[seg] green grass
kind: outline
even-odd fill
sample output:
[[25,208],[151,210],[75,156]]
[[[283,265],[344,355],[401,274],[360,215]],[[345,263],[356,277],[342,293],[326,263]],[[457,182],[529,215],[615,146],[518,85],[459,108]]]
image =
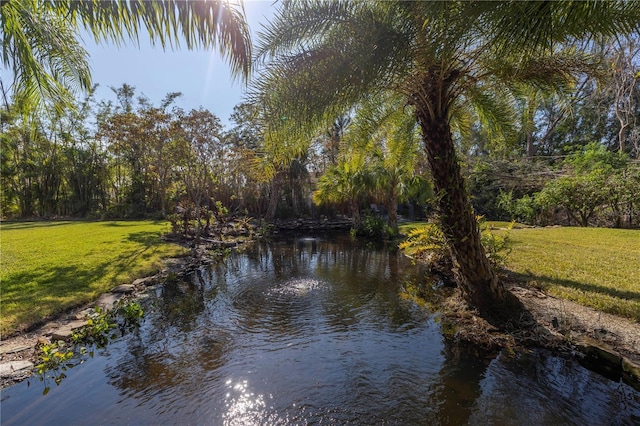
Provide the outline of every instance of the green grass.
[[0,225],[1,268],[0,273],[1,297],[0,314],[0,333],[5,336],[26,328],[46,318],[95,299],[102,293],[118,285],[157,271],[163,258],[184,254],[184,249],[176,245],[162,242],[160,236],[167,228],[167,223],[149,221],[123,222],[34,222],[4,223]]
[[607,312],[631,318],[640,322],[640,230],[630,230],[595,228],[536,228],[534,229],[513,229],[510,234],[510,245],[512,251],[507,260],[508,268],[515,273],[516,278],[543,289],[550,294]]
[[[507,259],[507,267],[518,280],[542,289],[554,296],[566,299],[607,312],[640,321],[640,230],[631,230],[596,228],[518,228],[509,231],[509,246],[512,250]],[[489,222],[492,228],[506,227],[509,223]],[[416,227],[417,223],[411,223],[410,227]]]

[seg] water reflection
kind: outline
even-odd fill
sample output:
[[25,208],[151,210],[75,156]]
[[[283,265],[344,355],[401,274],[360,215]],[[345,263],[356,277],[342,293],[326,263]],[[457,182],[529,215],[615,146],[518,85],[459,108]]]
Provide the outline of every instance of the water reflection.
[[584,424],[603,423],[632,424],[640,421],[640,394],[628,387],[611,382],[572,363],[540,353],[511,357],[480,352],[477,348],[461,346],[443,337],[435,314],[398,295],[400,289],[427,280],[423,271],[393,251],[366,248],[348,241],[333,243],[317,240],[254,246],[252,250],[233,256],[182,281],[178,280],[158,289],[147,299],[147,315],[140,329],[115,343],[106,352],[70,373],[61,386],[44,397],[24,384],[2,391],[2,424],[68,424],[81,423],[118,424],[243,424]]
[[[463,345],[456,343],[450,339],[445,339],[443,353],[445,360],[438,374],[439,379],[432,391],[431,400],[438,408],[437,418],[440,425],[457,425],[466,424],[476,407],[476,401],[482,394],[481,383],[485,376],[488,367],[497,354],[488,352],[471,345]],[[474,425],[483,423],[470,423]]]
[[576,363],[572,361],[550,356],[545,351],[513,356],[501,355],[488,371],[485,378],[480,382],[482,391],[470,420],[472,424],[520,425],[524,423],[538,425],[566,424],[621,425],[640,425],[640,393],[621,383],[616,383],[594,373],[585,374],[585,370],[576,367]]

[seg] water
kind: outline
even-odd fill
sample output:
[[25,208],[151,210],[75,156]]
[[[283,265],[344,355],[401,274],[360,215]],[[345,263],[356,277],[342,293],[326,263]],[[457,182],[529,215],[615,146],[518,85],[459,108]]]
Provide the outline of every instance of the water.
[[400,295],[403,289],[427,278],[422,270],[394,253],[345,241],[329,242],[316,239],[301,239],[294,242],[261,245],[192,276],[189,281],[172,283],[155,290],[145,302],[147,313],[139,331],[118,340],[70,371],[58,387],[49,380],[50,392],[42,396],[46,384],[35,378],[2,391],[1,424],[52,424],[303,425],[382,424],[399,425],[452,424],[539,425],[574,424],[640,424],[640,393],[621,383],[612,382],[571,362],[538,351],[528,354],[490,356],[471,347],[459,347],[443,337],[437,314]]

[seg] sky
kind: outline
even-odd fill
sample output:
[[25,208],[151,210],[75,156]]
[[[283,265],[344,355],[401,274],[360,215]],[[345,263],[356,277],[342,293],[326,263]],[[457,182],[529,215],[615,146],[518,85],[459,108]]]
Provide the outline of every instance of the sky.
[[[124,82],[135,87],[137,95],[144,94],[155,106],[170,92],[182,92],[183,96],[174,103],[186,110],[196,109],[201,106],[217,115],[225,126],[229,128],[229,117],[233,111],[233,107],[242,101],[244,85],[240,80],[233,81],[228,67],[217,51],[188,51],[184,46],[181,51],[163,50],[161,46],[152,46],[149,39],[141,36],[139,47],[132,42],[119,46],[107,43],[96,44],[91,36],[83,36],[84,45],[90,56],[93,82],[99,85],[95,98],[98,102],[103,99],[117,101],[110,87],[121,87]],[[274,0],[245,0],[244,4],[246,16],[254,41],[262,23],[272,16],[274,8]]]

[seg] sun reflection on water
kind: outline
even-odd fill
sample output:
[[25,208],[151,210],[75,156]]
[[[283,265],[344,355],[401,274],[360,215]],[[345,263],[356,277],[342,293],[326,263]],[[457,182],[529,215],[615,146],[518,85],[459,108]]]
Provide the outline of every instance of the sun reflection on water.
[[229,378],[225,383],[228,390],[225,396],[225,411],[223,418],[225,425],[236,425],[259,424],[266,418],[265,414],[266,404],[264,396],[251,391],[247,380],[242,380],[235,382]]

